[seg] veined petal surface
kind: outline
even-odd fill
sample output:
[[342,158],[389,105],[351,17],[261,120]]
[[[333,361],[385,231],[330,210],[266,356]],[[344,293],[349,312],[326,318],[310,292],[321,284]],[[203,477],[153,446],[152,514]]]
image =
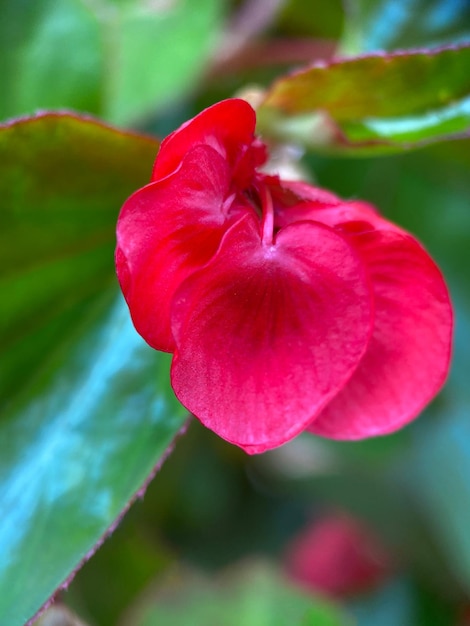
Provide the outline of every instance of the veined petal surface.
[[174,292],[187,276],[207,262],[216,251],[229,221],[236,219],[236,212],[229,217],[226,203],[229,183],[229,173],[226,161],[211,147],[200,145],[189,151],[177,171],[161,181],[152,183],[133,194],[123,206],[118,222],[116,259],[117,273],[124,294],[129,306],[136,329],[153,348],[170,352],[175,347],[171,333],[169,313]]
[[345,239],[328,227],[310,222],[297,223],[280,231],[271,245],[262,242],[259,225],[254,217],[248,215],[228,231],[216,256],[200,271],[188,279],[176,294],[172,312],[172,326],[176,347],[172,368],[172,386],[179,400],[206,425],[224,438],[251,452],[259,452],[282,444],[299,433],[348,380],[366,350],[371,330],[371,292],[361,261]]
[[173,132],[162,143],[152,173],[152,180],[158,180],[172,173],[177,169],[188,150],[188,146],[208,145],[215,149],[227,162],[229,166],[233,168],[238,160],[252,143],[254,139],[256,119],[255,112],[247,102],[241,99],[231,99],[216,104],[206,109]]
[[438,391],[445,380],[449,366],[452,329],[452,312],[448,292],[440,271],[424,249],[415,239],[397,229],[355,234],[351,238],[368,268],[374,291],[375,318],[373,334],[368,349],[359,366],[343,389],[329,404],[309,427],[309,432],[335,439],[358,439],[393,432],[415,418]]
[[423,247],[409,234],[381,216],[371,204],[357,200],[343,200],[331,192],[300,181],[283,180],[260,169],[266,158],[266,148],[255,134],[255,113],[247,102],[233,98],[211,106],[175,131],[161,144],[150,183],[127,200],[119,217],[116,261],[118,276],[137,331],[156,349],[173,352],[172,386],[180,401],[213,431],[253,455],[282,444],[304,430],[337,439],[358,439],[394,431],[413,419],[441,388],[448,372],[453,319],[449,296],[442,275]]

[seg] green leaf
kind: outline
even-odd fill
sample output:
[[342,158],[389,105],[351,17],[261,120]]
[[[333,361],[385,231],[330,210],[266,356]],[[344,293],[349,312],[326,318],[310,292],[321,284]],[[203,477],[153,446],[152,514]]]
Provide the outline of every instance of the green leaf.
[[0,187],[0,260],[3,301],[0,335],[2,345],[0,451],[0,621],[11,626],[22,626],[88,556],[125,509],[160,461],[186,416],[171,392],[168,377],[168,357],[151,350],[135,332],[117,287],[113,267],[114,226],[118,211],[126,196],[148,179],[157,143],[147,138],[122,133],[92,121],[53,113],[0,128],[0,165],[2,172]]
[[363,144],[368,142],[382,143],[386,142],[390,146],[400,146],[426,144],[437,138],[448,138],[469,133],[470,119],[470,96],[459,102],[438,110],[432,111],[419,115],[395,118],[371,118],[356,122],[347,122],[342,125],[342,129],[351,144]]
[[258,113],[260,130],[265,134],[324,150],[368,154],[403,150],[450,138],[463,136],[470,131],[470,44],[431,51],[405,52],[393,54],[372,54],[352,59],[338,60],[328,63],[322,63],[281,78],[268,90]]
[[438,105],[443,106],[468,95],[470,91],[470,76],[468,70],[470,59],[470,45],[431,51],[407,52],[391,54],[372,54],[353,59],[337,60],[327,63],[318,63],[309,68],[297,72],[289,76],[281,77],[266,94],[264,105],[276,107],[288,113],[305,113],[325,109],[338,121],[370,117],[389,117],[426,111]]
[[[419,623],[416,619],[416,599],[413,588],[407,580],[402,578],[393,580],[379,589],[374,593],[352,601],[351,608],[358,625],[363,626],[397,626],[397,624],[414,624]],[[432,626],[428,622],[426,626]]]
[[294,37],[299,37],[303,36],[315,38],[325,38],[338,39],[341,34],[344,18],[344,12],[341,0],[288,0],[283,3],[278,21],[281,29],[285,32]]
[[0,73],[3,83],[0,105],[0,118],[32,113],[37,108],[71,108],[96,114],[112,122],[125,125],[145,115],[151,114],[194,88],[216,46],[225,2],[211,0],[167,2],[145,2],[141,0],[90,0],[86,2],[82,0],[0,0]]
[[401,576],[391,581],[373,593],[353,600],[348,606],[360,626],[394,626],[398,624],[415,625],[422,624],[428,626],[446,626],[453,625],[458,623],[456,606],[448,598],[444,597],[414,581],[410,576],[402,573]]
[[130,620],[125,626],[155,626],[159,624],[183,624],[187,626],[240,626],[283,626],[287,624],[291,626],[352,626],[352,622],[341,610],[325,600],[317,598],[297,588],[283,577],[273,564],[259,562],[246,562],[211,579],[195,572],[177,572],[165,585],[157,587],[153,601],[138,607],[132,612]]
[[470,590],[470,537],[468,531],[470,503],[470,490],[468,478],[470,471],[470,427],[468,417],[468,409],[470,402],[470,394],[468,388],[468,374],[470,363],[468,348],[470,337],[470,311],[457,302],[456,313],[457,330],[455,342],[454,367],[440,409],[440,419],[433,422],[425,430],[423,426],[415,437],[413,454],[403,466],[402,471],[415,500],[421,506],[436,537],[436,541],[446,555],[451,570],[467,594]]
[[191,0],[182,0],[177,2],[145,3],[129,2],[116,4],[114,12],[103,15],[103,25],[108,43],[107,62],[109,70],[105,77],[104,112],[105,117],[116,123],[123,124],[152,113],[194,88],[217,42],[224,3],[217,0],[200,0],[196,3]]
[[43,613],[37,622],[35,622],[35,626],[55,626],[59,625],[64,626],[88,626],[65,607],[59,604],[55,604]]
[[390,50],[401,48],[436,46],[470,39],[470,4],[464,0],[348,0],[346,7],[346,22],[343,37],[342,50],[351,54],[381,50]]
[[100,27],[94,15],[81,0],[0,0],[0,75],[2,79],[2,96],[0,100],[0,119],[32,112],[37,108],[52,108],[67,107],[98,113],[101,109],[100,81],[104,72]]
[[67,115],[49,114],[0,127],[0,288],[8,297],[3,299],[0,315],[0,340],[4,357],[0,365],[0,403],[10,391],[20,391],[18,380],[25,380],[55,345],[54,333],[66,332],[72,320],[79,319],[81,304],[115,282],[114,267],[115,225],[119,209],[126,197],[148,181],[158,145],[153,139],[122,133],[94,122]]

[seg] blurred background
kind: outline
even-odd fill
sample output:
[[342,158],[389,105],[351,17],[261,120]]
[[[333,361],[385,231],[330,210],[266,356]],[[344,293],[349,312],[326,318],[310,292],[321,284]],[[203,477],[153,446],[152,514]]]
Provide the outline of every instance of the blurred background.
[[[84,566],[57,600],[69,609],[47,613],[39,621],[40,625],[84,623],[90,626],[197,626],[311,624],[318,626],[465,626],[470,618],[470,139],[384,156],[341,156],[302,151],[299,164],[312,180],[342,196],[367,200],[422,241],[444,272],[451,290],[456,316],[454,363],[447,387],[418,420],[396,435],[353,443],[337,443],[305,435],[279,449],[252,458],[218,438],[193,419],[143,496],[134,504],[110,538]],[[470,4],[468,0],[251,0],[0,0],[0,118],[5,119],[45,109],[72,109],[96,116],[111,124],[162,137],[212,102],[252,89],[265,89],[279,74],[318,59],[330,59],[333,54],[456,43],[470,38]]]

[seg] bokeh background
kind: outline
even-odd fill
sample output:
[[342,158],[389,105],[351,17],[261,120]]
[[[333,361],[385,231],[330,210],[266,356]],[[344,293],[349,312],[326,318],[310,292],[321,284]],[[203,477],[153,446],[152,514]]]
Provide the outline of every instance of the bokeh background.
[[[221,440],[193,419],[158,473],[106,542],[82,568],[57,600],[90,626],[196,626],[311,624],[318,626],[465,626],[470,617],[470,142],[469,138],[387,156],[335,156],[306,151],[298,164],[312,180],[342,196],[370,201],[388,217],[416,235],[443,269],[454,300],[456,324],[453,368],[446,388],[417,421],[395,435],[354,443],[337,443],[305,435],[279,449],[252,458]],[[470,39],[470,3],[466,0],[249,0],[242,2],[223,0],[0,0],[0,117],[4,119],[45,109],[72,109],[96,116],[111,124],[162,137],[209,104],[253,87],[266,88],[277,75],[316,59],[327,59],[337,53],[458,43]],[[361,538],[332,530],[317,541],[298,542],[306,530],[336,519],[351,520],[361,529]],[[300,575],[292,564],[294,544],[312,566],[309,574]],[[80,623],[67,613],[45,613],[40,624]]]

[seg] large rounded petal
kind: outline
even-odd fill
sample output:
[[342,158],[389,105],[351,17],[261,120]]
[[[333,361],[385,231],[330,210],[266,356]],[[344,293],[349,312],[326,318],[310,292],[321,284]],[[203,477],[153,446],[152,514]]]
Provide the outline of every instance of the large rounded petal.
[[253,216],[248,215],[227,232],[217,253],[204,269],[187,279],[175,296],[172,312],[172,327],[177,347],[172,366],[172,386],[179,400],[207,426],[224,438],[251,452],[260,452],[284,443],[299,433],[348,380],[366,350],[371,330],[371,292],[362,264],[355,252],[343,237],[324,225],[307,222],[295,224],[279,232],[273,245],[261,243],[260,228]]
[[[256,121],[255,112],[247,102],[241,99],[229,99],[218,103],[206,109],[174,131],[162,142],[155,163],[152,175],[152,180],[158,180],[170,174],[176,170],[190,147],[198,145],[208,145],[215,149],[227,162],[232,169],[255,140],[254,134]],[[259,164],[254,162],[252,168]]]
[[227,197],[230,182],[228,165],[214,149],[207,146],[197,146],[188,152],[179,168],[174,174],[159,182],[149,184],[131,196],[123,206],[118,220],[116,260],[117,274],[136,329],[153,348],[171,352],[174,347],[170,326],[170,307],[174,292],[188,275],[205,264],[217,250],[224,232],[237,216],[236,210],[229,216],[231,201]]
[[383,231],[375,231],[351,236],[351,240],[367,265],[374,289],[375,316],[374,331],[368,349],[359,366],[345,387],[322,412],[309,428],[312,433],[336,439],[356,439],[389,433],[398,429],[416,417],[442,386],[449,368],[452,328],[452,311],[447,289],[439,269],[419,243],[406,233],[391,229]]

